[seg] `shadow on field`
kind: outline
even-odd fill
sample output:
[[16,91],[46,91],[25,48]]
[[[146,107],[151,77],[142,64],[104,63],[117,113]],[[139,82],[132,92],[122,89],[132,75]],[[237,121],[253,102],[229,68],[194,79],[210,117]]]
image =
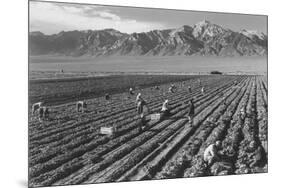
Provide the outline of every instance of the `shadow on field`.
[[182,116],[180,117],[175,117],[167,118],[171,120],[177,120],[175,121],[180,120],[186,119],[187,121],[188,119],[188,117]]

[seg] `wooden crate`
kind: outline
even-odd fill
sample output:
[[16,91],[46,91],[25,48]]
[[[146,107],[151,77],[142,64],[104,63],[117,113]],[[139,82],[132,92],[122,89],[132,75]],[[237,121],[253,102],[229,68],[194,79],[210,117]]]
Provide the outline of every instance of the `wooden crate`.
[[155,113],[157,114],[151,114],[150,117],[151,121],[156,121],[160,120],[160,113]]
[[114,132],[114,128],[112,127],[101,127],[100,130],[100,134],[107,135],[112,135]]

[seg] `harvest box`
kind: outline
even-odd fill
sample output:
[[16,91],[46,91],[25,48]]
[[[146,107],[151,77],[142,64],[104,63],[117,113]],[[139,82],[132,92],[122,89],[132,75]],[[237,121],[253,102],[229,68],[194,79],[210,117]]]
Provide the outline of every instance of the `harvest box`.
[[151,114],[150,117],[151,121],[156,121],[160,120],[160,113],[155,113],[157,114]]
[[114,128],[112,127],[101,127],[100,130],[100,134],[107,135],[112,135],[114,132]]

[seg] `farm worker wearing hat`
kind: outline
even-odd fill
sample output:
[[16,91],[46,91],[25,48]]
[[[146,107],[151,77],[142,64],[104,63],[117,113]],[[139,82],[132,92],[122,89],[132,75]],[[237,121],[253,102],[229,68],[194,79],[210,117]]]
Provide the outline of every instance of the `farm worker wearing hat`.
[[82,110],[83,114],[84,112],[87,107],[86,101],[78,101],[76,104],[76,111],[79,112]]
[[189,107],[188,118],[190,123],[192,124],[193,123],[193,119],[195,111],[194,102],[193,104],[193,100],[192,98],[189,102]]
[[108,93],[105,94],[105,99],[108,100],[110,99],[110,97]]
[[244,108],[241,108],[239,113],[239,117],[240,119],[244,119],[246,117],[246,113]]
[[266,158],[266,154],[264,148],[259,145],[258,146],[254,140],[252,140],[245,149],[246,149],[247,153],[252,153],[248,156],[250,157],[249,163],[250,161],[249,166],[250,168],[254,168],[254,167],[258,166],[263,163],[267,160]]
[[203,96],[205,92],[205,88],[203,87],[202,86],[201,91],[201,92]]
[[168,102],[170,101],[166,100],[165,100],[163,104],[160,112],[161,112],[163,117],[168,116],[170,113],[169,106]]
[[130,95],[134,95],[134,93],[132,88],[129,88],[129,93]]
[[49,108],[44,106],[45,107],[41,106],[39,109],[39,121],[41,122],[47,118],[49,118]]
[[148,109],[147,104],[141,96],[141,92],[140,94],[139,92],[136,98],[137,107],[137,111],[140,116],[143,116],[143,107],[146,106],[146,107],[149,112],[149,107]]
[[190,86],[188,86],[188,90],[190,94],[192,91]]
[[172,86],[169,87],[169,92],[172,93],[174,93],[174,90]]
[[201,86],[201,80],[199,79],[198,78],[199,86]]
[[216,141],[214,144],[210,144],[205,150],[203,156],[204,161],[206,162],[208,166],[212,165],[215,161],[219,160],[219,157],[218,152],[221,148],[221,143],[220,141]]
[[161,112],[162,111],[163,112],[168,110],[168,102],[170,101],[166,100],[165,100],[162,106]]
[[41,123],[43,119],[44,111],[43,107],[40,107],[39,110],[39,120]]

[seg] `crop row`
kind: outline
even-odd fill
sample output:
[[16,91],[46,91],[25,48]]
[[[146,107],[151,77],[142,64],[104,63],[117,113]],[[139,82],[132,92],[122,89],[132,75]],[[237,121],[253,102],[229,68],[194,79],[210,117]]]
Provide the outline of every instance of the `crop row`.
[[[85,183],[102,182],[108,182],[113,181],[120,176],[125,172],[132,167],[138,162],[145,156],[152,152],[152,151],[158,147],[159,143],[161,143],[171,136],[173,134],[168,130],[175,130],[174,128],[175,126],[177,131],[179,127],[183,127],[187,122],[187,119],[180,119],[175,122],[172,123],[174,124],[170,124],[170,122],[167,122],[171,128],[171,129],[166,128],[165,130],[161,132],[157,135],[152,138],[152,140],[147,141],[140,147],[136,147],[128,156],[127,154],[125,158],[120,159],[117,161],[112,165],[106,169],[96,174],[93,174],[89,179],[85,181]],[[205,108],[205,110],[208,109],[209,108]]]
[[[218,108],[213,112],[213,114],[209,116],[206,121],[204,121],[202,125],[198,125],[194,124],[198,127],[197,133],[195,131],[196,127],[188,127],[187,129],[181,130],[181,133],[168,143],[166,143],[166,146],[161,145],[161,148],[165,147],[162,152],[160,150],[152,161],[152,156],[150,156],[146,159],[141,162],[144,163],[137,168],[131,170],[117,181],[131,180],[135,180],[148,179],[152,178],[155,174],[165,162],[171,158],[171,157],[183,144],[193,133],[197,134],[201,131],[201,136],[208,133],[214,126],[209,126],[214,124],[210,122],[214,122],[218,117],[212,115],[216,113],[216,112],[223,113],[226,109],[226,105],[222,105],[220,104]],[[182,158],[178,157],[178,160],[166,164],[168,164],[167,168],[163,168],[163,174],[167,175],[167,177],[177,177],[179,172],[178,167],[184,164]],[[226,97],[226,104],[228,105],[234,98],[237,93],[235,92],[230,95],[231,96]],[[171,170],[170,172],[166,173],[167,170]],[[199,118],[203,120],[205,118],[199,117]]]
[[[88,120],[84,118],[88,118],[91,117],[93,121],[95,121],[101,119],[105,121],[106,117],[111,117],[115,115],[122,115],[122,112],[125,112],[129,110],[132,112],[135,108],[135,104],[134,99],[132,100],[125,100],[127,101],[118,100],[118,103],[114,103],[114,107],[118,107],[119,108],[112,109],[111,107],[110,112],[111,113],[106,113],[96,114],[95,109],[92,109],[89,114],[89,112],[84,114],[79,114],[75,112],[75,103],[72,105],[66,105],[71,107],[73,107],[67,110],[68,114],[65,118],[66,120],[73,119],[78,119],[78,117],[80,121],[86,121]],[[144,98],[146,98],[148,103],[152,103],[155,101],[159,101],[160,97],[162,99],[165,97],[169,97],[173,95],[169,93],[167,94],[160,93],[157,95],[151,95],[151,94]],[[36,139],[41,137],[40,132],[34,132],[35,137],[34,139],[32,133],[31,136],[31,140]],[[47,129],[46,127],[43,131],[40,131],[43,133],[49,130],[53,130],[54,128],[50,125],[49,124]],[[109,105],[102,101],[99,101],[100,104],[103,104],[102,108],[104,108]],[[87,108],[91,109],[91,105],[90,103]],[[58,125],[53,123],[55,127],[58,127]],[[60,119],[60,121],[56,123],[62,123]],[[59,127],[66,127],[63,125]],[[59,110],[63,112],[63,109]],[[56,116],[60,116],[57,113]],[[196,86],[195,83],[194,86]],[[168,86],[163,86],[166,87]]]
[[[93,126],[92,124],[90,125],[92,126],[86,129],[83,129],[84,134],[85,133],[88,132],[92,137],[96,135],[94,134],[93,136],[93,132],[94,133],[92,128],[91,127]],[[67,139],[63,136],[68,135],[68,137],[72,138],[70,133],[64,134],[59,134],[58,132],[58,137],[64,137],[62,141],[65,142],[67,142]],[[134,122],[136,120],[137,116],[134,116],[133,120],[128,117],[125,119],[130,120],[130,122]],[[48,137],[45,139],[53,141],[55,137]],[[86,140],[91,140],[91,138],[87,139],[87,138],[81,136],[83,140],[83,138],[84,138],[84,142],[88,141]],[[119,127],[117,123],[116,125],[117,122],[116,121],[114,125],[117,129]],[[75,133],[82,135],[81,134],[78,130],[75,130]],[[120,122],[119,125],[124,125],[124,123],[127,123],[123,121],[124,122]],[[49,155],[52,155],[52,153],[50,150],[48,151]],[[103,125],[101,123],[103,122],[98,122],[99,124],[99,126]],[[198,94],[198,92],[193,92],[195,93],[191,95],[194,96],[194,94]],[[173,103],[175,103],[172,99],[171,104],[172,102],[172,106],[173,108]],[[57,148],[53,149],[56,151],[57,151]],[[179,102],[178,98],[176,102]],[[182,98],[179,99],[182,100]],[[106,123],[109,124],[109,122]],[[89,129],[89,128],[90,128],[90,132]],[[37,158],[36,155],[35,157]],[[86,136],[85,134],[84,136]],[[159,107],[159,104],[158,105]],[[42,142],[41,143],[42,145]]]
[[263,166],[267,159],[265,159],[265,153],[263,148],[260,143],[258,135],[259,129],[257,121],[257,110],[256,106],[257,102],[256,103],[257,97],[257,85],[258,84],[254,83],[251,90],[249,102],[246,108],[246,116],[243,128],[242,130],[244,139],[242,141],[239,148],[238,156],[237,161],[235,165],[237,169],[236,169],[235,173],[239,174],[246,173],[250,173],[256,171],[255,167]]
[[[37,139],[42,138],[47,138],[40,141],[41,142],[30,140],[32,141],[30,145],[31,153],[34,154],[35,154],[32,148],[35,148],[35,152],[37,153],[42,149],[38,150],[39,145],[44,151],[45,150],[41,147],[51,142],[55,142],[59,140],[60,139],[63,141],[61,142],[65,142],[65,136],[70,135],[73,133],[75,133],[75,134],[80,132],[79,130],[81,129],[85,131],[87,131],[89,129],[93,129],[98,130],[99,127],[96,126],[101,125],[105,122],[105,119],[100,120],[102,121],[98,121],[93,124],[87,121],[85,122],[81,122],[77,124],[71,125],[71,123],[69,129],[67,129],[67,125],[63,125],[65,126],[61,129],[62,128],[58,128],[50,132],[46,132],[41,135],[40,134],[36,137]],[[125,116],[125,114],[120,114],[119,117],[121,118],[116,117],[112,117],[113,120],[109,121],[106,121],[107,126],[108,125],[117,123],[119,119],[125,119],[130,120],[131,117]],[[157,102],[159,103],[156,102],[157,106],[160,107],[161,103]],[[133,119],[134,120],[138,117],[133,113],[134,116]],[[89,124],[88,125],[87,127],[80,126],[85,124]],[[90,133],[93,133],[93,130],[91,130]],[[52,134],[52,136],[49,135]]]
[[[86,152],[88,149],[85,149]],[[83,150],[83,147],[82,148]],[[80,150],[81,150],[81,149],[80,148]],[[45,165],[45,164],[44,163],[44,165]]]
[[[214,128],[218,126],[215,122],[217,122],[218,118],[222,116],[223,115],[225,111],[227,111],[229,107],[228,107],[221,105],[220,108],[211,115],[209,120],[207,120],[203,123],[202,128],[197,131],[192,138],[187,141],[184,145],[180,151],[170,160],[160,172],[156,174],[156,179],[165,178],[171,178],[180,177],[184,176],[184,171],[194,163],[195,163],[193,159],[196,154],[198,153],[201,146],[210,133],[212,132]],[[232,99],[227,101],[227,104],[230,105],[236,97],[237,95],[240,91],[240,89],[236,89],[237,91],[233,94]],[[221,122],[221,126],[225,125]]]
[[239,104],[230,124],[230,126],[227,133],[225,138],[222,143],[223,149],[221,153],[224,161],[222,162],[216,162],[210,167],[209,174],[212,175],[220,175],[233,174],[235,170],[235,165],[237,158],[238,152],[238,148],[243,138],[242,129],[243,123],[244,125],[245,115],[241,114],[241,109],[245,110],[249,99],[251,88],[252,87],[247,87],[244,95]]

